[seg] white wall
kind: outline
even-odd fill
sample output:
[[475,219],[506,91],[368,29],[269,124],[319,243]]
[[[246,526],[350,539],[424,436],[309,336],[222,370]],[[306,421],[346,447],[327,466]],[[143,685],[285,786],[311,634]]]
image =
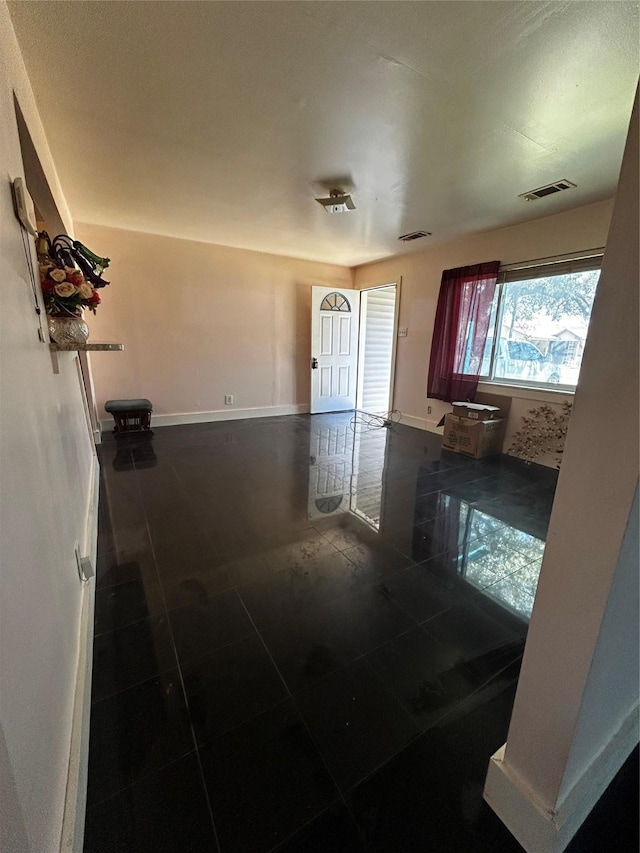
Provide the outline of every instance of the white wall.
[[640,579],[638,568],[639,546],[639,516],[638,493],[637,488],[631,510],[601,628],[602,641],[598,643],[592,661],[588,681],[574,735],[573,747],[565,772],[559,797],[566,796],[589,768],[597,751],[608,743],[612,733],[618,731],[637,702],[639,693],[640,653],[638,642]]
[[[586,679],[585,666],[590,665],[600,625],[611,588],[638,481],[638,149],[636,116],[635,133],[631,133],[616,205],[584,355],[581,381],[576,397],[550,524],[549,534],[514,713],[523,721],[509,736],[507,752],[516,767],[526,763],[527,776],[537,789],[558,793],[563,780],[565,757],[561,753],[545,754],[529,737],[535,731],[544,739],[561,725],[566,738],[572,737],[577,703]],[[603,420],[603,413],[617,411],[624,400],[624,440],[614,440]],[[549,629],[561,621],[574,627],[564,642],[563,655],[555,654],[554,641],[558,633]],[[638,699],[633,682],[621,685],[628,702]],[[539,681],[542,677],[551,689],[539,694]],[[552,622],[544,630],[540,620]],[[562,709],[558,705],[563,696],[566,701]],[[617,673],[612,669],[608,677],[615,678]]]
[[[379,262],[357,267],[354,285],[359,288],[383,284],[402,278],[399,326],[408,328],[408,336],[398,340],[394,404],[413,425],[434,428],[442,415],[451,410],[449,404],[436,400],[427,400],[426,391],[429,356],[442,270],[496,259],[507,264],[604,246],[611,216],[612,204],[609,200],[504,228],[472,235],[412,254],[402,255]],[[513,433],[520,427],[522,416],[543,401],[560,406],[563,400],[573,398],[560,394],[481,385],[479,389],[513,396],[504,447],[509,447]],[[432,414],[426,413],[428,404],[432,409]]]
[[484,794],[529,852],[561,851],[638,740],[638,512],[637,497],[639,466],[639,345],[638,334],[639,280],[638,105],[636,101],[597,292],[551,517],[544,557],[506,747],[492,761]]
[[[111,398],[146,397],[153,401],[155,421],[166,416],[216,413],[227,418],[244,409],[246,415],[256,410],[276,414],[288,413],[309,405],[310,377],[310,297],[312,284],[352,287],[352,271],[344,267],[77,222],[77,236],[98,254],[107,254],[113,259],[107,277],[114,283],[101,291],[103,302],[95,317],[90,316],[91,339],[124,342],[123,354],[95,353],[91,357],[99,414],[104,419],[103,401]],[[224,407],[224,395],[234,395],[234,407]]]
[[70,743],[72,710],[78,655],[80,606],[82,593],[75,564],[74,542],[84,539],[93,457],[73,354],[64,354],[59,375],[54,375],[48,345],[40,343],[20,228],[13,214],[9,180],[23,173],[13,100],[15,90],[60,212],[69,226],[68,212],[53,166],[5,3],[0,4],[0,170],[2,176],[0,254],[1,311],[0,316],[0,849],[5,853],[52,853],[59,847]]

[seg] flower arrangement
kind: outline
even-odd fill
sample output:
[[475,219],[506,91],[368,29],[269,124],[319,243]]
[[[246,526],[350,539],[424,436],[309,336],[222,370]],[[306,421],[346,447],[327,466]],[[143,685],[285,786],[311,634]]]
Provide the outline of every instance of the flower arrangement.
[[97,306],[101,300],[97,291],[86,280],[81,272],[75,268],[53,266],[53,263],[40,264],[40,278],[46,313],[55,316],[78,316],[84,308],[89,308],[95,315]]
[[101,258],[95,255],[82,244],[65,235],[59,235],[52,241],[46,232],[41,232],[38,236],[37,246],[41,287],[47,314],[56,317],[78,317],[86,307],[95,314],[101,299],[97,290],[109,283],[100,276],[109,263],[109,258]]
[[537,408],[529,410],[530,417],[522,417],[522,428],[514,434],[508,453],[515,455],[530,463],[541,456],[548,454],[556,455],[556,468],[560,467],[569,421],[572,409],[572,403],[564,401],[559,410],[545,403]]

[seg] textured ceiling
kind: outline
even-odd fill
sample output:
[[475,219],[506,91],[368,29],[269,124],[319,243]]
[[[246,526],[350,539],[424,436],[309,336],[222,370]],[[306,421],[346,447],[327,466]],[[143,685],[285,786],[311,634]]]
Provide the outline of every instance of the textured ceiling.
[[[463,234],[539,217],[610,196],[615,189],[638,73],[638,4],[622,2],[240,2],[31,2],[8,4],[72,215],[77,220],[350,265],[421,248]],[[323,192],[318,180],[348,177],[358,210],[347,214],[329,215],[312,199]],[[517,194],[561,178],[572,180],[578,188],[530,204]],[[406,247],[397,236],[418,228],[434,234]]]

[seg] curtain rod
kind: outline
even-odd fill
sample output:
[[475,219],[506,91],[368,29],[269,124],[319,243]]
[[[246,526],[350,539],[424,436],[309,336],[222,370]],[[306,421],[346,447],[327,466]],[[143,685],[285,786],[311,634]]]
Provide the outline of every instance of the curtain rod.
[[502,265],[500,267],[500,272],[505,272],[536,267],[575,260],[594,258],[603,256],[606,247],[600,247],[567,254],[546,257],[542,258]]

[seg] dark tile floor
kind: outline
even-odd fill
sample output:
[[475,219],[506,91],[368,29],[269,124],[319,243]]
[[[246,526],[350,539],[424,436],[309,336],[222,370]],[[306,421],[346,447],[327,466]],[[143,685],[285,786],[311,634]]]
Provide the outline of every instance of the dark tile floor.
[[[555,486],[555,471],[525,467],[506,457],[476,462],[440,451],[440,437],[405,427],[353,433],[349,415],[288,417],[157,429],[152,439],[105,440],[100,452],[102,466],[88,803],[84,853],[182,853],[186,851],[336,853],[439,851],[517,851],[520,847],[481,799],[488,758],[505,740]],[[637,850],[637,758],[635,754],[573,843],[571,851]]]

